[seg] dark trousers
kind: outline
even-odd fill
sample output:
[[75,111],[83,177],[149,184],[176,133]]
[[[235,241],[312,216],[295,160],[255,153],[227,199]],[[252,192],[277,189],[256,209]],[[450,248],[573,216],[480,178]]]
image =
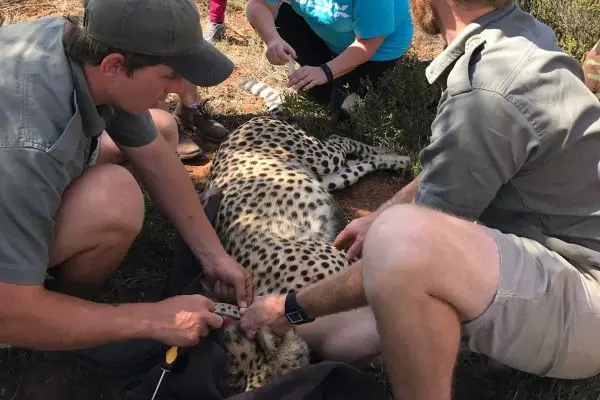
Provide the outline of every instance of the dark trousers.
[[[280,36],[296,50],[297,62],[301,65],[318,66],[331,60],[337,56],[311,28],[302,17],[295,12],[289,4],[281,3],[275,23]],[[360,87],[361,79],[369,78],[374,85],[385,72],[393,68],[398,59],[386,61],[367,61],[348,73],[334,80],[333,82],[315,87],[307,92],[317,101],[324,105],[328,105],[334,113],[339,114],[341,105],[345,97],[350,93],[356,92],[361,96]]]

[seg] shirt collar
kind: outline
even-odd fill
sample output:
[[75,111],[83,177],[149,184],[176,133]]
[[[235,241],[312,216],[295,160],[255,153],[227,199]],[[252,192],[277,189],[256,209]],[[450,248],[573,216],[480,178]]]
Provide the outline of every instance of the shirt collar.
[[482,31],[486,26],[503,18],[519,7],[513,1],[510,4],[502,8],[490,12],[480,17],[466,26],[458,35],[430,64],[426,70],[426,77],[429,83],[432,84],[437,81],[440,76],[459,58],[464,54],[466,50],[472,43],[471,39]]
[[[105,119],[100,113],[104,114],[103,107],[98,107],[93,103],[86,78],[82,66],[70,59],[69,60],[74,84],[75,96],[82,118],[83,129],[86,136],[90,137],[99,136],[106,127]],[[108,106],[107,114],[112,113],[112,107]]]

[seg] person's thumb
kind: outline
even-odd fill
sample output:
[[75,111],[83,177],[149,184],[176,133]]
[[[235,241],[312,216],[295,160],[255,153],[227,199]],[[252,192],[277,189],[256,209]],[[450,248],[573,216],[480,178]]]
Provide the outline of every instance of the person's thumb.
[[248,306],[247,301],[246,283],[245,282],[244,276],[243,275],[238,278],[235,279],[234,285],[237,303],[239,307],[241,307],[245,308]]

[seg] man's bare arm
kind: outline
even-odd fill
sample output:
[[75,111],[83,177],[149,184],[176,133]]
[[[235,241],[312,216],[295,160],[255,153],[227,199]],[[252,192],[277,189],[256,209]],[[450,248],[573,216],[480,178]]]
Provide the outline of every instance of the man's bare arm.
[[131,163],[140,179],[147,188],[156,204],[170,219],[196,256],[202,261],[205,266],[214,266],[222,258],[228,257],[211,224],[205,214],[195,189],[183,165],[163,138],[159,136],[154,142],[144,147],[137,148],[119,147]]
[[125,305],[117,307],[106,304],[98,304],[46,290],[40,286],[25,286],[0,283],[0,342],[8,343],[14,346],[43,350],[75,349],[93,346],[105,342],[129,339],[142,336],[150,337],[151,325],[147,308],[143,305]]
[[168,344],[185,345],[193,345],[202,337],[207,336],[209,327],[219,328],[223,320],[214,313],[214,303],[208,299],[198,295],[174,297],[157,303],[141,303],[114,305],[96,303],[50,291],[40,286],[30,286],[0,283],[0,343],[25,348],[40,350],[71,350],[91,347],[102,344],[133,339],[154,339]]
[[159,135],[153,142],[145,146],[137,148],[119,147],[126,156],[157,205],[173,223],[198,260],[200,261],[206,276],[217,279],[234,287],[238,305],[250,304],[253,298],[251,273],[245,269],[225,251],[213,227],[207,217],[190,178],[184,166],[163,137]]
[[366,299],[363,288],[362,268],[362,264],[360,261],[350,265],[340,273],[330,276],[323,280],[302,289],[297,294],[297,300],[300,306],[306,311],[308,315],[314,318],[329,315],[354,309],[367,305]]
[[[362,283],[362,262],[356,262],[342,271],[323,280],[300,290],[296,295],[298,304],[306,311],[309,316],[315,318],[350,310],[367,305]],[[276,332],[282,334],[290,328],[285,315],[285,295],[270,295],[257,298],[249,308],[240,310],[242,314],[241,327],[251,339],[256,335],[261,326],[268,325]]]

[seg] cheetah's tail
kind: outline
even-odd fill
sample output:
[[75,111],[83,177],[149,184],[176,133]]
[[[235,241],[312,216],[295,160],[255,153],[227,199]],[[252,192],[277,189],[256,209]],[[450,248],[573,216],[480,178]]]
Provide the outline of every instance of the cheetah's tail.
[[260,81],[250,78],[242,77],[238,79],[238,85],[241,89],[251,93],[255,96],[262,98],[265,102],[270,116],[280,119],[285,119],[285,114],[282,105],[282,101],[280,92]]

